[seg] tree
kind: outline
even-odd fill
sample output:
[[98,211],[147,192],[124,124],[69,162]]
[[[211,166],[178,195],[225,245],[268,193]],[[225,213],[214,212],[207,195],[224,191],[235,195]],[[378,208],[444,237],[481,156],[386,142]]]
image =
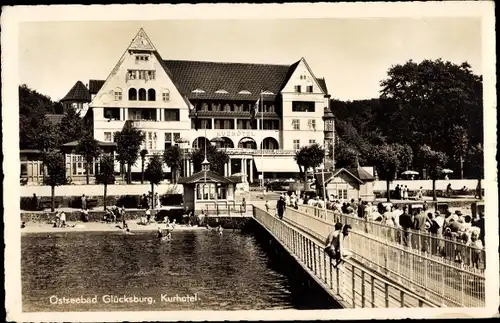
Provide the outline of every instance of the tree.
[[101,151],[100,150],[97,140],[96,141],[91,133],[87,133],[80,139],[76,148],[76,152],[84,157],[86,162],[85,166],[86,172],[86,184],[89,184],[89,180],[90,166],[93,162],[93,161],[99,157]]
[[482,145],[478,143],[478,145],[471,147],[471,148],[468,154],[468,167],[470,168],[470,172],[474,177],[478,179],[477,191],[478,189],[477,195],[479,199],[482,199],[482,187],[481,183],[484,176],[484,153]]
[[[217,149],[214,145],[208,144],[207,143],[206,150],[207,159],[210,164],[211,171],[215,173],[220,173],[224,170],[224,165],[229,161],[229,157],[225,151],[221,149]],[[194,171],[197,172],[201,171],[201,165],[205,157],[205,152],[204,145],[198,149],[192,152],[191,157],[192,158]]]
[[417,63],[410,60],[403,65],[395,65],[388,69],[388,77],[381,82],[381,99],[390,101],[390,113],[384,121],[393,130],[389,129],[392,133],[389,139],[393,142],[409,144],[415,150],[422,144],[428,144],[431,148],[445,153],[449,156],[453,155],[453,147],[450,143],[449,136],[455,126],[460,126],[464,128],[473,144],[482,143],[483,139],[482,110],[482,77],[474,74],[471,70],[470,65],[466,62],[459,65],[438,59],[434,61],[427,60]]
[[114,167],[114,159],[112,154],[106,154],[101,157],[100,162],[99,172],[96,177],[98,183],[104,184],[104,193],[103,197],[104,211],[107,207],[106,198],[107,200],[107,186],[110,184],[114,184],[115,180]]
[[148,155],[148,151],[147,149],[143,149],[140,151],[141,163],[141,184],[145,183],[144,182],[144,172],[145,160],[147,153]]
[[177,146],[172,146],[167,148],[164,152],[163,159],[166,165],[171,168],[172,176],[173,183],[176,184],[177,183],[178,173],[181,167],[183,154],[181,149]]
[[337,137],[336,140],[334,156],[335,160],[335,168],[349,168],[355,166],[358,160],[358,157],[360,154],[358,150],[347,145],[341,138]]
[[394,144],[395,147],[398,154],[398,156],[400,163],[400,169],[403,170],[409,170],[413,163],[413,149],[407,144]]
[[29,88],[25,85],[21,85],[19,88],[19,121],[20,149],[37,149],[45,152],[58,146],[57,134],[54,130],[53,126],[45,116],[47,113],[53,113],[55,103],[48,97],[37,92]]
[[52,151],[43,154],[42,158],[45,166],[47,170],[44,178],[45,184],[51,186],[51,211],[54,212],[55,207],[54,203],[55,191],[55,187],[60,185],[64,185],[67,183],[66,176],[66,170],[64,157],[63,153]]
[[57,127],[61,145],[73,141],[78,140],[84,136],[84,131],[83,120],[75,108],[70,105],[66,110],[60,122]]
[[433,200],[437,201],[435,186],[436,180],[439,179],[442,174],[443,167],[447,164],[448,158],[445,153],[438,151],[434,151],[428,145],[424,145],[420,147],[419,154],[419,161],[422,166],[427,170],[427,173],[432,180],[433,194]]
[[301,147],[295,154],[294,158],[301,172],[304,176],[304,189],[305,191],[309,190],[309,187],[307,179],[307,172],[309,168],[313,169],[319,166],[324,161],[325,155],[325,150],[321,148],[318,144],[312,144],[312,145]]
[[375,147],[374,152],[374,164],[378,174],[380,178],[386,180],[387,200],[390,203],[390,182],[394,180],[397,173],[400,168],[401,164],[401,160],[400,158],[403,152],[401,150],[401,146],[396,144],[384,144]]
[[128,167],[127,172],[127,183],[130,184],[131,182],[131,168],[136,162],[139,157],[139,153],[142,144],[145,140],[145,134],[137,128],[130,126],[131,127],[126,126],[121,132],[115,134],[115,139],[117,146],[117,160],[123,165],[127,164]]
[[156,154],[150,157],[149,162],[147,166],[145,174],[146,180],[150,182],[151,186],[151,190],[153,198],[152,199],[152,208],[155,208],[154,202],[155,204],[154,193],[154,185],[158,185],[162,181],[164,177],[163,170],[163,163],[160,155]]
[[453,125],[450,133],[449,134],[450,142],[453,148],[453,156],[459,160],[460,174],[460,178],[463,179],[463,169],[464,159],[467,153],[469,142],[467,131],[463,126],[457,125]]

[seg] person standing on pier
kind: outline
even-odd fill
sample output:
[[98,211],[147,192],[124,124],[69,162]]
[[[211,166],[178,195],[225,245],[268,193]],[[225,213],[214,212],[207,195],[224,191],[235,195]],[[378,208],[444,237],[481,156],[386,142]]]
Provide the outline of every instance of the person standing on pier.
[[279,200],[277,202],[276,208],[278,215],[279,218],[282,219],[283,219],[283,215],[285,211],[286,207],[286,203],[282,195]]

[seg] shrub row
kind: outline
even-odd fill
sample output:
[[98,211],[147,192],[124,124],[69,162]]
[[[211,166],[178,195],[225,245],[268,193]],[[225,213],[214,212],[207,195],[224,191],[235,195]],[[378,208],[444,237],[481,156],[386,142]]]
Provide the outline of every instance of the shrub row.
[[[141,195],[123,195],[121,196],[107,196],[106,201],[106,205],[112,205],[123,206],[126,208],[140,208]],[[39,207],[37,208],[32,197],[21,197],[20,202],[20,206],[21,210],[41,210],[41,205],[50,206],[50,197],[38,197],[38,203]],[[65,207],[81,209],[81,196],[55,196],[55,204],[59,207]],[[166,194],[160,196],[161,205],[167,206],[182,205],[183,203],[183,194]],[[97,207],[105,205],[103,196],[88,196],[87,200],[96,200],[93,206]],[[87,204],[91,207],[91,202]]]

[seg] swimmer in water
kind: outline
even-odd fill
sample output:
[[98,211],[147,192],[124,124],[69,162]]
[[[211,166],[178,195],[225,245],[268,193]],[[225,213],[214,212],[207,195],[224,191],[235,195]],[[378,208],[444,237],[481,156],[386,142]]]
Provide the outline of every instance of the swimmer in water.
[[161,239],[162,237],[163,239],[163,234],[161,229],[159,226],[157,232],[157,237]]
[[223,232],[223,229],[221,225],[219,225],[217,229],[218,232],[221,236]]

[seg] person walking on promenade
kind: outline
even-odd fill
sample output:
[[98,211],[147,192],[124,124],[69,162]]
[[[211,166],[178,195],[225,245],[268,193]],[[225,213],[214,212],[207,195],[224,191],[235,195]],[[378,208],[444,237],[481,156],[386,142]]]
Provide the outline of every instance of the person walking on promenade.
[[81,198],[81,204],[82,210],[88,209],[87,208],[87,199],[84,193]]
[[266,212],[270,213],[269,212],[270,206],[269,207],[269,202],[267,199],[265,203]]
[[286,203],[283,197],[281,196],[279,200],[277,202],[276,208],[278,215],[279,218],[282,219],[283,219],[283,215],[286,209]]
[[415,237],[417,244],[418,251],[419,250],[423,252],[427,252],[427,243],[425,234],[427,231],[427,227],[426,225],[428,221],[428,218],[425,212],[419,212],[415,217],[413,223],[413,228],[417,233],[416,237]]
[[407,213],[407,206],[403,206],[403,214],[400,215],[399,220],[399,224],[403,231],[402,241],[405,246],[409,246],[409,240],[408,242],[409,234],[409,229],[412,227],[413,223],[411,215]]

